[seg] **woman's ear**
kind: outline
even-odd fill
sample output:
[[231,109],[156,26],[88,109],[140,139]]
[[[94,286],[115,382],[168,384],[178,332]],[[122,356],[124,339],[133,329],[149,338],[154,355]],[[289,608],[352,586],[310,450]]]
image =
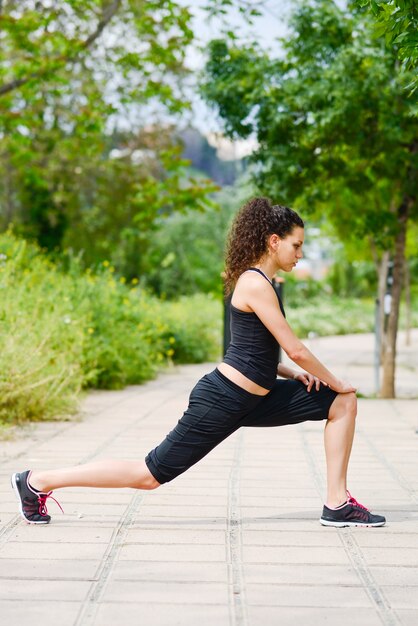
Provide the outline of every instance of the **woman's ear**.
[[280,238],[277,234],[273,233],[275,234],[270,235],[269,239],[268,240],[269,248],[270,248],[274,251],[275,251],[279,248],[281,239]]

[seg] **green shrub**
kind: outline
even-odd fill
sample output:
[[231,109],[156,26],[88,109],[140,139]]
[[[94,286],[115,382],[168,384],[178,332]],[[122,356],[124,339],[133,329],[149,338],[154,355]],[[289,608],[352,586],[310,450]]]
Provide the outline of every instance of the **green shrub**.
[[[361,333],[374,332],[375,318],[375,302],[371,299],[343,298],[324,293],[320,295],[306,300],[293,298],[288,300],[285,295],[285,306],[287,318],[295,333],[301,338],[306,337],[311,333],[321,336],[340,335],[355,333]],[[412,327],[418,327],[418,309],[413,299],[412,312]],[[402,301],[400,315],[399,330],[403,330],[405,326],[405,307]]]
[[164,334],[165,339],[168,343],[170,354],[174,361],[180,363],[198,363],[210,360],[219,360],[221,353],[221,339],[223,314],[222,309],[222,301],[202,294],[196,294],[189,297],[183,297],[175,302],[166,302],[164,308],[169,329],[169,333]]
[[294,331],[299,337],[307,337],[311,332],[321,336],[355,333],[372,332],[374,327],[374,302],[370,300],[361,300],[353,298],[341,298],[323,295],[300,302],[298,306],[286,306],[286,312],[288,320]]
[[70,413],[76,409],[78,395],[83,385],[84,377],[81,363],[82,359],[85,315],[79,312],[75,317],[70,297],[71,281],[67,276],[58,276],[46,258],[38,253],[34,247],[12,237],[1,236],[0,288],[0,422],[14,423],[26,420],[45,419]]
[[170,362],[199,362],[213,359],[220,351],[220,304],[216,300],[203,296],[184,297],[179,303],[160,301],[135,285],[126,285],[124,279],[115,277],[113,270],[106,261],[99,272],[83,271],[78,259],[67,260],[67,272],[61,271],[35,246],[17,239],[10,233],[0,236],[0,423],[18,423],[26,420],[47,419],[68,415],[76,411],[81,389],[89,387],[118,389],[130,384],[140,383],[154,376],[159,369]]

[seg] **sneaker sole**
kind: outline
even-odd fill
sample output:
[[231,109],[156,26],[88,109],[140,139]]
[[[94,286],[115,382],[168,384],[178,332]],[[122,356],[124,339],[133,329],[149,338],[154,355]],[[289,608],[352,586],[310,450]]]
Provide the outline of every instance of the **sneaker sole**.
[[11,484],[14,491],[19,502],[19,509],[21,517],[29,524],[47,524],[50,522],[48,521],[34,521],[28,520],[24,514],[22,506],[22,501],[21,499],[19,489],[16,480],[17,473],[14,473],[11,477]]
[[380,522],[371,523],[349,522],[336,522],[320,519],[320,523],[324,526],[335,527],[380,527],[385,525],[386,521]]

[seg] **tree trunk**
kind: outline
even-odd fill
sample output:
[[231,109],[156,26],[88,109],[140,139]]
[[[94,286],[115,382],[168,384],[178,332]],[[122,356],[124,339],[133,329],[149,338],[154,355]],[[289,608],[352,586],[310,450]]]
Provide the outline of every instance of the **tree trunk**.
[[396,345],[399,316],[400,301],[402,289],[405,260],[406,232],[410,198],[405,196],[397,212],[399,227],[395,242],[395,248],[393,272],[393,280],[391,308],[388,321],[385,351],[383,362],[383,377],[380,395],[383,398],[395,398],[395,375],[396,353]]
[[382,256],[379,269],[378,295],[379,301],[379,329],[381,341],[380,348],[380,362],[382,365],[386,349],[387,335],[384,325],[385,317],[384,302],[387,285],[388,271],[389,267],[390,253],[389,251],[385,251]]
[[410,271],[408,261],[405,261],[405,279],[404,283],[405,287],[405,335],[405,345],[410,347],[411,343],[411,328],[412,324],[411,307],[411,291],[410,286],[411,282]]
[[385,335],[384,322],[385,318],[384,307],[384,299],[386,291],[390,256],[390,251],[387,250],[383,252],[380,259],[379,256],[376,245],[372,239],[370,239],[370,245],[378,279],[377,292],[376,296],[379,302],[378,317],[377,323],[378,327],[376,330],[380,339],[380,349],[379,354],[380,364],[382,364],[385,350]]

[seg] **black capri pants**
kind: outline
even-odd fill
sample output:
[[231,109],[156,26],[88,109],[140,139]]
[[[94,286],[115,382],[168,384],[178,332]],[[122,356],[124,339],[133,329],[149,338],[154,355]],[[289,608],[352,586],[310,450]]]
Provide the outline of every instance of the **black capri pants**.
[[338,393],[321,384],[320,389],[307,392],[305,385],[299,381],[293,380],[276,379],[273,389],[265,396],[256,395],[244,390],[216,369],[201,378],[192,390],[189,400],[189,406],[175,427],[158,446],[147,455],[145,462],[152,475],[161,484],[172,480],[195,464],[226,438],[241,427],[261,427],[280,426],[312,420],[320,420],[327,419],[330,407]]

